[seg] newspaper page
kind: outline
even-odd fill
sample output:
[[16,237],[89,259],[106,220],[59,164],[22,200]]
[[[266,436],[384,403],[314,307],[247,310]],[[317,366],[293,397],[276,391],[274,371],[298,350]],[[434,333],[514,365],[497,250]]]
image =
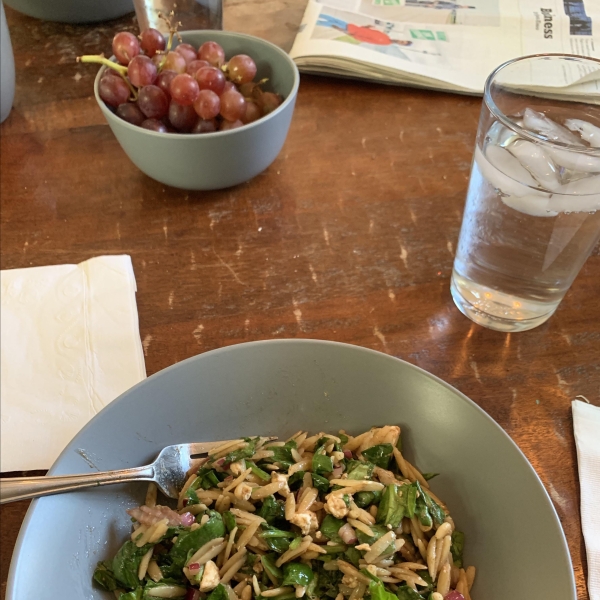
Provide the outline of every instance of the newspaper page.
[[[600,0],[309,0],[301,26],[290,55],[304,71],[342,75],[477,94],[482,93],[487,76],[498,66],[508,60],[529,54],[562,53],[600,58]],[[587,93],[600,92],[600,70],[593,74],[582,72],[574,65],[572,69],[559,74],[551,73],[546,84],[550,86],[584,86]]]

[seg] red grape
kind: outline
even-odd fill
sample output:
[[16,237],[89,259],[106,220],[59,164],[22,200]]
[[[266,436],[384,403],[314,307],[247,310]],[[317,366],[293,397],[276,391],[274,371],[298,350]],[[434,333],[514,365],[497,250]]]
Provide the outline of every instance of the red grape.
[[136,56],[140,53],[140,45],[138,39],[132,34],[128,32],[119,32],[113,37],[112,46],[113,53],[117,59],[121,64],[126,65]]
[[220,67],[225,63],[225,53],[222,47],[217,42],[209,41],[201,45],[198,51],[198,58],[206,61],[213,66]]
[[236,85],[234,83],[230,81],[226,81],[223,92],[234,90],[232,91],[238,91],[238,89]]
[[237,84],[242,84],[251,82],[255,77],[257,70],[256,64],[252,58],[243,54],[239,54],[230,59],[227,65],[227,70],[230,80]]
[[157,29],[149,28],[141,33],[141,47],[148,57],[152,58],[156,53],[165,49],[166,45],[164,37]]
[[179,53],[172,51],[167,53],[165,62],[162,69],[167,69],[172,70],[179,74],[185,73],[186,67],[186,62],[184,57]]
[[219,96],[223,93],[225,87],[226,79],[222,71],[214,67],[205,67],[196,72],[195,77],[200,90],[205,89],[211,90]]
[[179,74],[171,81],[170,90],[172,99],[182,105],[187,106],[192,105],[198,96],[199,92],[199,87],[197,82],[191,75],[185,74]]
[[198,120],[196,112],[193,106],[183,106],[174,101],[171,101],[169,108],[168,118],[172,126],[177,130],[185,132],[191,130]]
[[238,89],[239,92],[246,98],[252,98],[254,94],[254,89],[259,85],[254,82],[246,82],[248,83],[241,84]]
[[166,94],[157,85],[149,85],[140,89],[137,102],[140,109],[148,119],[159,119],[167,115],[169,107],[169,100]]
[[216,121],[212,120],[208,120],[198,119],[198,120],[194,127],[192,128],[191,133],[206,133],[215,132],[217,129]]
[[223,120],[220,126],[219,130],[221,131],[225,131],[235,129],[243,126],[243,124],[241,120],[232,121],[224,120]]
[[164,123],[158,120],[153,118],[149,118],[142,122],[141,127],[154,131],[164,133],[168,131]]
[[263,116],[268,114],[276,109],[280,105],[282,101],[281,97],[277,94],[270,92],[263,92],[256,98],[256,102],[261,109]]
[[158,75],[155,84],[163,90],[168,96],[170,99],[170,85],[172,81],[178,74],[174,71],[170,70],[162,70]]
[[98,88],[99,95],[104,102],[109,106],[116,107],[128,101],[130,93],[129,87],[122,77],[107,76],[105,75],[100,80]]
[[197,59],[192,61],[187,64],[186,69],[186,73],[195,76],[196,72],[201,68],[211,66],[205,61]]
[[253,101],[247,100],[246,102],[245,114],[241,117],[241,121],[245,124],[253,122],[259,119],[262,115],[261,111],[257,104]]
[[128,66],[127,72],[129,79],[134,86],[141,87],[152,84],[154,83],[157,77],[157,68],[148,56],[138,55],[131,60]]
[[202,119],[207,120],[215,118],[220,113],[220,98],[215,92],[207,89],[200,91],[198,97],[193,105],[194,110]]
[[122,104],[117,107],[116,113],[119,117],[128,122],[134,125],[140,126],[144,120],[146,120],[145,116],[139,108],[136,103],[131,102],[127,102]]
[[231,121],[237,121],[244,115],[246,102],[242,95],[239,92],[231,90],[223,93],[220,98],[221,103],[220,112],[224,119]]
[[197,52],[195,48],[191,45],[186,43],[181,43],[175,48],[175,52],[177,52],[183,56],[187,64],[197,59]]

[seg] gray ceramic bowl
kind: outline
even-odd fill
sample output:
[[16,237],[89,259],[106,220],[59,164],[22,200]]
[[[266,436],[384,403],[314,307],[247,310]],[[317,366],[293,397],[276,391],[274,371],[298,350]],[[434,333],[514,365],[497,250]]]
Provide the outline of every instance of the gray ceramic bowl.
[[224,48],[227,58],[240,53],[248,54],[255,60],[258,69],[256,79],[269,78],[268,89],[284,96],[284,102],[273,112],[257,121],[235,130],[203,134],[156,133],[133,125],[119,118],[108,109],[98,94],[98,84],[103,68],[95,80],[95,93],[97,101],[111,128],[126,154],[140,170],[153,179],[173,187],[196,190],[208,190],[226,188],[248,181],[266,169],[275,159],[281,150],[288,132],[294,109],[299,83],[299,74],[296,66],[286,53],[275,45],[256,37],[231,32],[207,30],[181,32],[183,41],[198,47],[204,42],[210,40],[216,41]]
[[[432,483],[432,490],[447,502],[459,528],[466,532],[465,562],[476,565],[478,572],[472,595],[473,600],[576,600],[576,590],[567,546],[556,512],[538,477],[519,449],[496,423],[460,392],[419,368],[386,355],[355,346],[311,340],[277,340],[231,346],[192,358],[162,371],[131,389],[97,415],[71,442],[50,471],[55,475],[91,471],[82,453],[101,470],[138,466],[151,462],[164,445],[183,442],[216,440],[256,434],[275,434],[285,438],[299,429],[359,432],[375,424],[401,424],[406,455],[423,470],[442,473]],[[146,484],[126,484],[43,498],[33,501],[20,532],[8,580],[6,600],[108,600],[112,595],[92,589],[91,578],[96,562],[111,557],[129,534],[131,523],[124,510],[144,502]]]
[[134,11],[133,0],[3,0],[5,4],[18,11],[35,18],[66,23],[87,23],[104,21],[114,19]]

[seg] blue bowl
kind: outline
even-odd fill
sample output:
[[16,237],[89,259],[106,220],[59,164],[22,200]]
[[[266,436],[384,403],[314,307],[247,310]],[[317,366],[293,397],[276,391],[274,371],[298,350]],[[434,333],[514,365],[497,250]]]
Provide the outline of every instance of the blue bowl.
[[88,23],[105,21],[117,18],[134,11],[133,0],[3,0],[5,4],[18,11],[32,17],[45,20],[67,23]]
[[178,188],[194,190],[212,190],[230,187],[248,181],[266,169],[276,158],[284,144],[292,118],[299,85],[299,75],[297,67],[287,54],[278,47],[262,39],[243,34],[223,31],[206,30],[181,32],[183,41],[198,47],[207,40],[215,41],[223,47],[227,58],[240,53],[247,54],[253,58],[257,66],[257,79],[267,78],[269,90],[281,94],[285,100],[276,110],[254,122],[234,130],[201,134],[159,133],[130,124],[113,113],[99,97],[98,86],[104,67],[97,75],[94,88],[97,101],[113,132],[126,154],[137,167],[148,176],[162,183]]

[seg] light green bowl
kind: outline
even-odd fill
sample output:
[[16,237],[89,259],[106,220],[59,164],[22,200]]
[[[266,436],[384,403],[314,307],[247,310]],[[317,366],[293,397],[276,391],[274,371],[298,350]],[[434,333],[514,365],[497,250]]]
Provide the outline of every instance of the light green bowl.
[[299,83],[299,74],[296,66],[286,53],[275,45],[256,37],[232,32],[208,30],[204,31],[186,31],[181,33],[184,42],[193,44],[196,48],[208,40],[216,41],[224,48],[227,58],[242,53],[250,55],[257,64],[257,79],[268,78],[268,89],[284,96],[284,101],[275,111],[257,121],[235,130],[203,134],[159,133],[133,125],[116,116],[98,96],[98,85],[103,69],[99,71],[94,87],[96,99],[112,130],[126,154],[137,167],[148,176],[162,183],[178,188],[194,190],[210,190],[230,187],[248,181],[263,171],[275,160],[285,141],[293,114]]
[[[480,408],[451,386],[409,363],[363,348],[330,342],[307,340],[277,340],[237,345],[199,355],[171,367],[143,381],[105,408],[75,437],[51,469],[53,475],[90,472],[89,459],[100,470],[136,467],[151,462],[162,447],[170,444],[260,435],[278,435],[284,439],[300,429],[335,432],[342,428],[354,434],[375,425],[401,424],[405,455],[425,472],[441,473],[431,482],[432,490],[447,503],[459,529],[466,533],[465,563],[478,567],[472,600],[576,600],[576,589],[568,549],[556,512],[535,471],[504,431]],[[131,522],[124,510],[144,503],[146,484],[128,484],[48,497],[33,501],[19,536],[9,575],[6,600],[72,600],[113,598],[92,588],[91,579],[96,562],[111,557],[130,534]]]

